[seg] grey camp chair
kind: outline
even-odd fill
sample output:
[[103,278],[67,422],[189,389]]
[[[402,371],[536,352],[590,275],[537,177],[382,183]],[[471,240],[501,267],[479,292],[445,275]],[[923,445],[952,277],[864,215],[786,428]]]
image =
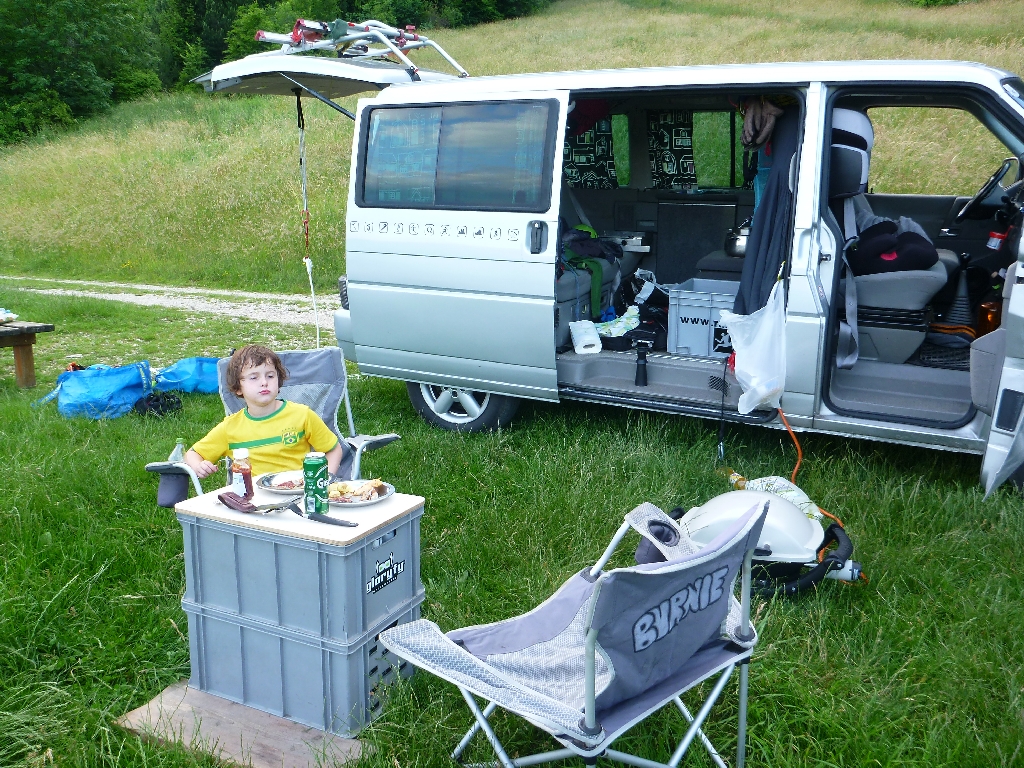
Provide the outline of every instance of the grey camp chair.
[[[436,624],[423,619],[388,629],[379,638],[395,654],[458,686],[476,721],[451,755],[457,761],[476,733],[483,730],[499,761],[483,765],[517,768],[578,756],[592,766],[598,755],[642,768],[676,768],[693,740],[698,737],[716,764],[726,766],[701,727],[737,665],[740,669],[737,767],[744,764],[747,696],[747,665],[757,636],[749,620],[750,563],[768,509],[753,508],[701,550],[660,509],[645,503],[630,512],[596,565],[571,577],[552,597],[529,613],[501,622],[442,633]],[[690,725],[667,763],[659,763],[612,749],[611,744],[626,731],[669,703],[674,703]],[[488,719],[497,706],[517,714],[555,738],[565,748],[513,759],[505,752]],[[604,566],[632,527],[663,553],[668,561],[605,571]],[[717,682],[696,715],[691,714],[679,695],[717,674]],[[742,569],[742,606],[733,596],[735,581]],[[473,696],[488,700],[482,711]]]
[[[340,439],[344,452],[337,476],[343,479],[360,479],[361,457],[365,451],[373,450],[399,439],[397,434],[370,436],[356,434],[348,392],[346,367],[340,347],[329,347],[316,350],[287,351],[278,353],[289,375],[280,389],[279,398],[307,405],[321,417],[327,425]],[[190,478],[197,495],[203,492],[198,478],[187,464],[167,461],[147,464],[146,470],[160,473],[161,479],[158,494],[158,505],[171,508],[188,496],[188,482]],[[244,407],[244,401],[226,387],[226,375],[229,357],[218,360],[219,393],[228,416]],[[343,433],[338,424],[338,412],[343,402],[349,434]]]

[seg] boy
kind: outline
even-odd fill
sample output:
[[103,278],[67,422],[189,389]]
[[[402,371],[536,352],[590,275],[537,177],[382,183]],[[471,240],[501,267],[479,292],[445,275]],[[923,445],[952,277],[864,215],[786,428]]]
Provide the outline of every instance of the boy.
[[216,462],[235,448],[247,448],[254,476],[269,472],[299,469],[306,453],[316,450],[326,453],[329,474],[334,475],[337,471],[343,455],[343,447],[335,435],[317,415],[306,406],[277,399],[280,387],[288,375],[279,357],[271,349],[258,345],[247,345],[233,354],[228,365],[226,380],[227,387],[246,402],[246,407],[227,417],[186,453],[185,461],[202,479],[217,471]]

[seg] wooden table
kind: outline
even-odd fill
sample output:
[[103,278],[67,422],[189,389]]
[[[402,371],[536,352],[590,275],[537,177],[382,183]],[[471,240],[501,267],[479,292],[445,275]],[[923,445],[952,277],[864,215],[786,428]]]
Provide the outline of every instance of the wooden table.
[[0,347],[13,347],[15,363],[15,373],[17,386],[23,388],[30,388],[36,385],[33,350],[37,333],[53,332],[55,328],[52,324],[48,324],[19,321],[0,324]]

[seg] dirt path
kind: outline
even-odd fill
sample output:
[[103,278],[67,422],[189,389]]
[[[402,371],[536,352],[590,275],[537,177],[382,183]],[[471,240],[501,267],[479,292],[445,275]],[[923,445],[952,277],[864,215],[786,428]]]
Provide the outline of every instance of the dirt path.
[[[280,294],[243,292],[219,289],[189,288],[127,283],[19,277],[0,275],[0,286],[35,293],[116,301],[144,306],[160,306],[190,312],[238,316],[289,325],[312,326],[316,323],[312,299],[309,295]],[[316,297],[321,329],[333,329],[333,311],[341,305],[336,293]]]

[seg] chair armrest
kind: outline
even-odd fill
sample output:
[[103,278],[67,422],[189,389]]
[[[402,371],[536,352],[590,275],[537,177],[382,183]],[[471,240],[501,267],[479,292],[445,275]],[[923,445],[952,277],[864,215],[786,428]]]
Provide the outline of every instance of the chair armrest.
[[377,436],[359,435],[345,438],[346,442],[355,450],[355,457],[352,465],[351,480],[360,479],[361,457],[365,451],[375,450],[399,439],[399,435],[391,433]]
[[372,436],[368,435],[358,435],[345,438],[348,443],[358,451],[367,451],[374,450],[400,439],[400,435],[392,433],[388,434]]
[[192,468],[183,462],[172,462],[164,461],[162,462],[151,462],[145,465],[146,471],[162,474],[173,475],[186,475],[190,477],[195,491],[198,496],[204,493],[198,477]]

